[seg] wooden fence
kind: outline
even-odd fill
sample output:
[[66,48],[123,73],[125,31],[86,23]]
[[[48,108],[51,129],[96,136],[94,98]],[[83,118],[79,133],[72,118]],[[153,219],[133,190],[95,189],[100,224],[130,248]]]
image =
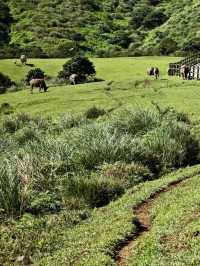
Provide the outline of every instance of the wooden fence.
[[173,76],[180,76],[180,71],[181,65],[183,65],[185,64],[189,66],[191,70],[189,76],[190,79],[200,79],[200,72],[199,74],[200,68],[200,53],[193,55],[186,58],[176,63],[170,63],[169,66],[168,75]]

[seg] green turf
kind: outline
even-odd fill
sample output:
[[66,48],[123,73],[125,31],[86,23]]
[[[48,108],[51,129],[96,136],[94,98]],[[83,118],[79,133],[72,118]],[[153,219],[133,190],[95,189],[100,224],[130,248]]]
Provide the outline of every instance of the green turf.
[[137,242],[132,251],[132,254],[129,260],[129,266],[166,266],[164,265],[173,266],[184,266],[200,265],[200,195],[200,179],[199,175],[189,180],[172,191],[163,194],[153,207],[150,213],[153,225],[149,232]]

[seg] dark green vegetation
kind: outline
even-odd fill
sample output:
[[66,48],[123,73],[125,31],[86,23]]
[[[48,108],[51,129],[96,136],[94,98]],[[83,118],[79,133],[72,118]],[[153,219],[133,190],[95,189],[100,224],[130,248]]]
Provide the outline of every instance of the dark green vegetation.
[[16,1],[12,0],[7,1],[15,20],[12,26],[11,41],[11,45],[9,49],[4,49],[2,56],[16,55],[22,52],[26,52],[29,56],[36,57],[66,57],[74,55],[78,51],[82,51],[91,55],[100,56],[139,55],[184,53],[199,50],[199,43],[200,41],[198,31],[199,25],[200,5],[198,0],[162,0],[158,1],[148,0],[133,0],[129,1],[125,0],[72,0],[64,1],[56,0],[52,1],[46,0],[28,1],[20,0]]
[[77,74],[80,82],[81,80],[85,81],[88,77],[93,76],[96,74],[95,68],[92,62],[87,58],[83,56],[76,56],[66,62],[63,66],[63,70],[58,73],[58,78],[63,79],[68,81],[69,77],[73,74]]
[[31,69],[27,74],[25,78],[25,81],[28,86],[29,84],[32,78],[33,79],[44,79],[44,72],[39,68],[34,68],[36,69]]
[[12,17],[10,13],[9,7],[1,0],[0,3],[0,46],[4,45],[5,44],[9,43],[10,39],[9,32],[10,34],[10,28],[11,24],[13,21]]
[[9,77],[1,73],[0,74],[0,94],[3,93],[5,93],[7,89],[11,87],[13,83]]

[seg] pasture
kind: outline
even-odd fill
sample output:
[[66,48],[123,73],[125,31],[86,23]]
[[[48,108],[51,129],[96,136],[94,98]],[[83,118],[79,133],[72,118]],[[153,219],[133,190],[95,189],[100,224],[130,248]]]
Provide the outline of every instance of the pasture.
[[[125,58],[93,59],[97,72],[97,77],[106,80],[103,82],[91,83],[74,86],[52,86],[47,94],[39,94],[37,90],[33,95],[29,95],[29,91],[25,90],[13,93],[8,93],[4,95],[0,95],[0,104],[7,102],[13,107],[16,112],[27,112],[33,114],[38,113],[55,115],[66,112],[73,112],[80,113],[94,105],[107,109],[115,108],[119,105],[124,107],[133,106],[150,106],[152,101],[164,106],[171,106],[176,108],[177,110],[189,113],[192,118],[197,119],[200,108],[199,101],[200,97],[198,81],[184,81],[176,77],[167,77],[168,62],[176,62],[179,58],[169,57],[142,57],[138,58]],[[0,72],[7,74],[15,81],[18,82],[24,78],[30,67],[26,66],[17,66],[13,64],[13,60],[0,60]],[[46,74],[53,77],[57,74],[66,60],[64,59],[32,59],[29,61],[46,72]],[[158,66],[161,71],[161,76],[159,80],[155,80],[146,75],[147,68],[151,66]],[[113,81],[111,86],[106,85],[111,81]]]
[[[98,266],[125,265],[120,259],[120,253],[131,241],[136,249],[131,249],[125,254],[126,265],[136,265],[140,266],[151,265],[199,265],[199,225],[198,220],[199,202],[200,147],[199,128],[200,95],[198,81],[184,81],[177,77],[170,77],[166,75],[169,62],[175,62],[179,58],[161,57],[93,59],[97,72],[97,77],[105,81],[71,86],[50,84],[49,93],[39,93],[37,88],[32,95],[28,88],[0,95],[1,116],[0,123],[1,140],[0,145],[0,229],[2,233],[0,239],[0,265],[63,265]],[[14,65],[13,60],[0,60],[0,71],[8,75],[20,85],[30,67]],[[45,71],[48,76],[55,77],[66,59],[30,59],[31,63]],[[147,234],[138,214],[138,206],[143,207],[150,199],[150,203],[147,208],[149,223]],[[157,80],[146,75],[149,66],[159,66],[162,76]],[[12,114],[4,114],[5,103],[10,105]],[[98,116],[88,117],[95,112]],[[189,248],[184,255],[185,247]],[[186,227],[185,232],[179,231]],[[178,251],[178,258],[174,255]],[[168,189],[173,186],[173,191]]]

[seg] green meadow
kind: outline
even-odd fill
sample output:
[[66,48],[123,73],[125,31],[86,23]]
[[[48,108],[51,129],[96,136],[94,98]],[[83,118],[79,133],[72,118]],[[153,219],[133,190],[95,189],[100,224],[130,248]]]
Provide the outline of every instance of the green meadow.
[[[170,57],[140,57],[138,58],[93,59],[97,72],[97,77],[105,80],[104,82],[92,83],[74,86],[50,86],[48,94],[39,94],[36,89],[34,95],[30,95],[28,89],[19,92],[9,93],[0,96],[0,103],[8,102],[13,107],[16,112],[26,112],[34,114],[38,113],[55,115],[59,113],[70,112],[74,112],[79,113],[94,105],[96,105],[106,109],[115,108],[119,105],[124,107],[131,106],[149,106],[152,102],[157,102],[162,105],[172,106],[181,111],[184,111],[198,119],[200,93],[199,92],[199,81],[183,81],[177,77],[167,77],[168,63],[178,61],[178,58]],[[29,62],[45,71],[46,75],[52,76],[56,76],[61,69],[66,59],[30,59]],[[18,82],[24,78],[30,67],[14,65],[13,60],[1,60],[0,65],[0,71],[10,76],[14,81]],[[151,66],[159,66],[161,73],[160,80],[154,80],[146,75],[147,68]],[[112,85],[106,85],[113,80]]]

